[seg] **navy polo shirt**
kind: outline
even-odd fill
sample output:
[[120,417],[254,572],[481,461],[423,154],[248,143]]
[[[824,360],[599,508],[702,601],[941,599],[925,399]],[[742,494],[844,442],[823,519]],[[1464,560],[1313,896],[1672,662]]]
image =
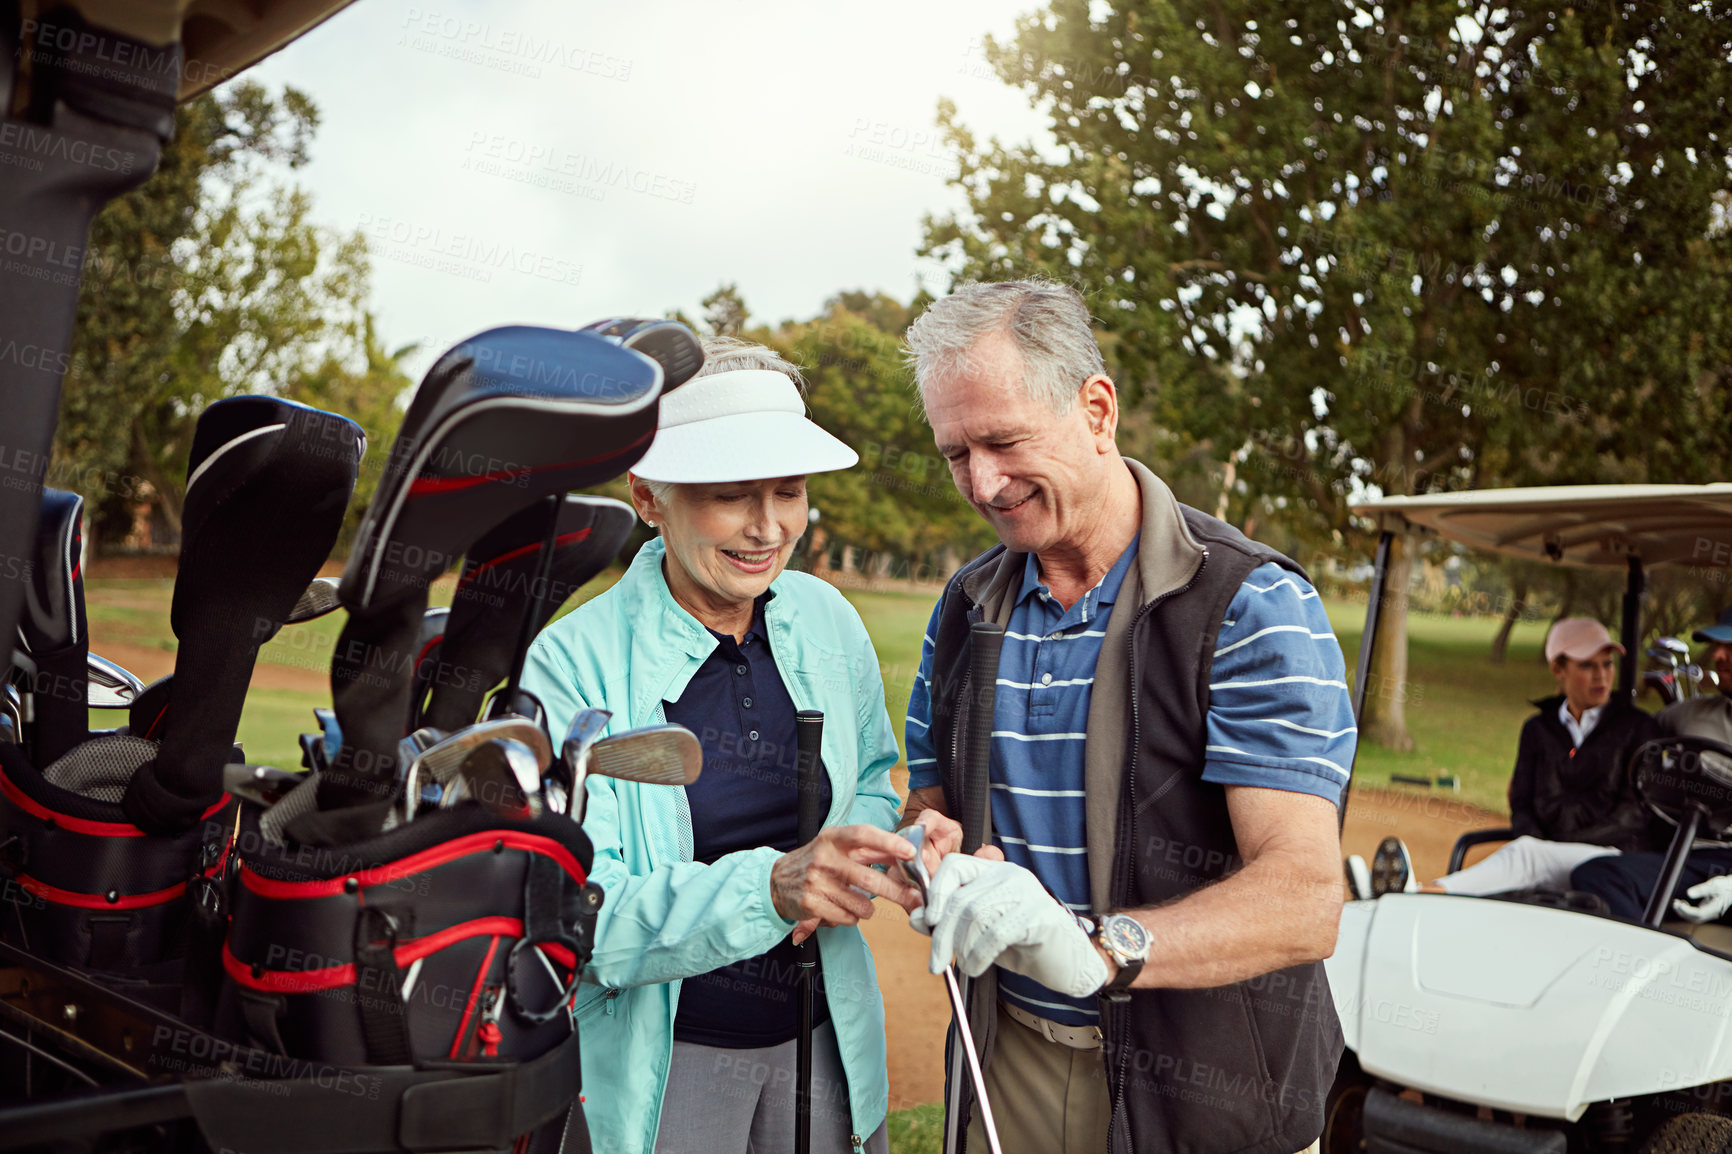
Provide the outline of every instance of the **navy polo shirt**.
[[[701,777],[686,789],[692,823],[694,860],[709,864],[730,853],[765,846],[788,852],[797,847],[796,708],[783,683],[768,644],[763,608],[774,594],[768,590],[756,600],[750,629],[738,643],[732,635],[711,631],[719,644],[690,680],[678,701],[665,703],[666,719],[689,729],[700,739],[704,757]],[[729,1049],[768,1047],[790,1041],[797,1035],[796,952],[789,936],[764,954],[683,981],[674,1028],[675,1041]],[[814,1025],[829,1021],[820,982],[815,982]],[[833,793],[826,775],[820,784],[826,812]]]

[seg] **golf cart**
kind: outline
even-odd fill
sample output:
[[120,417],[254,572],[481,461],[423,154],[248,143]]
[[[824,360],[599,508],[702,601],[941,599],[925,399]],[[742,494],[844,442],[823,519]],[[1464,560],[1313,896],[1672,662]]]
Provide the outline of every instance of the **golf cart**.
[[[587,877],[594,852],[580,825],[588,774],[675,786],[695,779],[702,758],[693,735],[670,725],[609,735],[605,715],[581,715],[558,743],[538,702],[517,688],[528,644],[565,598],[614,559],[634,519],[622,503],[570,494],[620,475],[649,447],[661,399],[702,365],[697,338],[674,321],[612,319],[578,330],[509,325],[475,334],[435,360],[407,410],[340,582],[321,579],[357,480],[366,439],[350,419],[270,395],[226,397],[200,412],[192,439],[170,624],[178,640],[173,673],[148,686],[90,653],[83,599],[80,495],[43,489],[78,300],[78,268],[91,220],[105,202],[148,177],[174,124],[173,107],[288,43],[344,5],[339,2],[84,1],[53,7],[0,2],[0,239],[18,259],[0,268],[0,470],[0,637],[8,638],[0,716],[0,1150],[248,1151],[257,1154],[507,1150],[587,1154],[577,1033],[570,1010],[605,895]],[[285,625],[340,608],[348,614],[331,668],[333,706],[302,741],[303,768],[248,765],[234,739],[260,646]],[[465,566],[452,610],[429,613],[428,586],[461,557]],[[90,706],[114,708],[116,728],[90,731]]]
[[[1327,1107],[1324,1154],[1365,1151],[1395,1154],[1486,1152],[1709,1154],[1732,1151],[1732,926],[1668,921],[1669,897],[1689,848],[1699,838],[1723,838],[1732,823],[1732,749],[1711,741],[1679,736],[1648,743],[1631,758],[1636,787],[1650,809],[1677,829],[1641,925],[1584,912],[1567,894],[1504,899],[1401,892],[1347,903],[1327,972],[1348,1047]],[[1356,717],[1362,710],[1393,537],[1441,539],[1524,560],[1626,571],[1620,636],[1625,648],[1617,693],[1637,689],[1645,574],[1659,565],[1699,567],[1707,580],[1732,580],[1732,483],[1700,486],[1636,485],[1510,489],[1382,499],[1356,505],[1353,512],[1376,521],[1380,534],[1354,688]],[[1470,832],[1455,845],[1449,869],[1459,869],[1469,848],[1514,837],[1508,829]]]

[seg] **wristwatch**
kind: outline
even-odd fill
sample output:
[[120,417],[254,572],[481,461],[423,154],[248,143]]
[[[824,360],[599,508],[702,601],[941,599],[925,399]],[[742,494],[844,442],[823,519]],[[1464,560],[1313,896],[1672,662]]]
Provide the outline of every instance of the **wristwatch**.
[[1151,944],[1148,932],[1140,922],[1130,916],[1115,913],[1105,915],[1091,935],[1097,943],[1118,965],[1118,974],[1099,992],[1113,1002],[1128,1000],[1130,992],[1129,988],[1145,964]]

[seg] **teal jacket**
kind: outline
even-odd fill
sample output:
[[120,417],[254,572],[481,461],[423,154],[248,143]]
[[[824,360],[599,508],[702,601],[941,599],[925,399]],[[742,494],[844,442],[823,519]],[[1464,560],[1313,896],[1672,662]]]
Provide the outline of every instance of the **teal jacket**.
[[[615,1154],[653,1152],[673,1043],[673,1026],[682,979],[764,953],[794,928],[771,905],[770,871],[781,852],[767,847],[732,853],[709,865],[694,862],[692,825],[685,790],[590,777],[584,828],[596,851],[590,877],[605,890],[592,958],[574,1004],[582,1051],[584,1108],[595,1149]],[[641,549],[621,581],[541,633],[529,652],[523,686],[541,699],[556,738],[583,707],[611,710],[609,733],[665,721],[664,701],[676,700],[717,643],[708,631],[672,599],[660,569],[665,547],[658,538]],[[900,804],[888,773],[899,757],[874,648],[856,612],[832,586],[806,574],[786,572],[776,580],[765,613],[770,648],[795,707],[824,712],[822,757],[834,794],[825,825],[868,824],[892,830]],[[830,927],[817,932],[825,989],[849,1090],[856,1148],[886,1117],[888,1097],[883,1006],[871,954],[858,927]]]

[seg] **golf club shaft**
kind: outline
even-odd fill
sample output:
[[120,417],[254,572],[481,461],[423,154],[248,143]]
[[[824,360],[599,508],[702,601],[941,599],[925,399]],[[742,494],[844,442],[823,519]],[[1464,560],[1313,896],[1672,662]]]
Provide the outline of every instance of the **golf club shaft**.
[[[962,764],[957,767],[959,812],[956,816],[963,829],[961,852],[971,855],[986,842],[990,800],[990,759],[998,666],[1004,637],[1003,627],[991,622],[975,622],[970,629],[970,648],[965,698],[967,730],[964,737]],[[955,1154],[963,1148],[967,1123],[960,1050],[965,1050],[969,1064],[977,1064],[966,1014],[973,983],[958,983],[953,976],[950,981],[958,987],[954,1007],[956,1036],[952,1037],[947,1085],[944,1154]],[[975,1083],[984,1120],[990,1115],[982,1084],[977,1076]]]
[[[796,1154],[809,1154],[811,1147],[810,1097],[812,1081],[813,1022],[812,1017],[812,981],[817,962],[815,933],[797,945],[798,1029],[796,1084]],[[817,836],[823,822],[821,780],[821,745],[823,713],[815,710],[803,710],[796,713],[797,783],[797,845],[804,846]]]
[[959,1045],[963,1050],[979,1104],[983,1128],[992,1154],[1002,1154],[999,1139],[973,1037],[968,1022],[961,991],[954,966],[948,966],[944,974],[955,1018],[959,1026]]

